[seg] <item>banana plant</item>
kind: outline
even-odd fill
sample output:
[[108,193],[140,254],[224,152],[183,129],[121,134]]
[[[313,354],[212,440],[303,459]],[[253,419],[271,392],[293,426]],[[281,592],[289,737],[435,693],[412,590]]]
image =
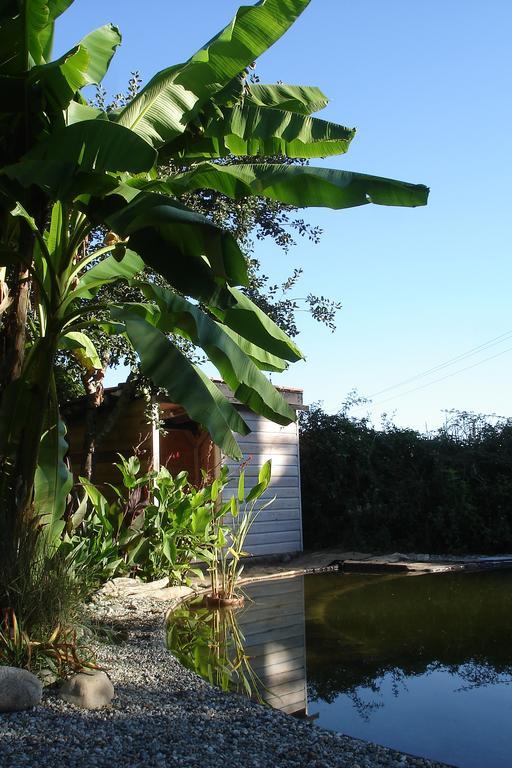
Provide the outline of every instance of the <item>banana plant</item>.
[[[2,316],[3,357],[0,370],[0,509],[8,539],[18,520],[31,514],[38,457],[58,463],[52,478],[63,478],[63,431],[57,424],[53,365],[58,349],[70,350],[88,369],[98,366],[98,355],[87,332],[98,323],[108,333],[125,335],[138,355],[141,371],[207,429],[228,455],[241,455],[232,433],[246,434],[249,430],[236,409],[172,341],[173,335],[185,337],[204,350],[240,401],[279,424],[289,423],[295,416],[261,371],[280,370],[303,357],[298,347],[239,290],[249,283],[245,259],[234,238],[182,204],[183,195],[198,188],[216,189],[236,199],[259,194],[296,206],[319,205],[338,209],[370,203],[408,206],[425,205],[429,190],[421,185],[320,168],[249,162],[267,156],[319,158],[346,152],[355,131],[312,116],[328,102],[318,87],[248,84],[247,67],[282,36],[307,6],[310,0],[265,0],[241,7],[230,24],[188,60],[157,73],[126,107],[109,113],[89,105],[81,89],[101,81],[122,38],[116,26],[106,25],[89,34],[58,59],[50,59],[54,25],[74,0],[11,0],[0,8],[0,79],[4,95],[0,112],[0,271],[10,302]],[[102,286],[117,280],[138,286],[146,301],[104,306],[97,297]],[[65,497],[57,480],[36,493],[55,521],[61,518]],[[98,227],[109,233],[102,245],[92,252],[85,244]],[[43,434],[56,435],[54,452],[40,449]],[[178,170],[161,178],[159,170],[163,163]],[[166,279],[166,289],[156,285],[155,273]],[[229,156],[237,158],[237,165],[225,165]]]

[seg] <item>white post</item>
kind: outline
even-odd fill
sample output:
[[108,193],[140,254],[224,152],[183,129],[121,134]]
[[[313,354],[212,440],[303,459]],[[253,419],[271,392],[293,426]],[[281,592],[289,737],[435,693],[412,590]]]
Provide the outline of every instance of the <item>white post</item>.
[[160,432],[158,428],[158,425],[160,421],[160,410],[157,398],[153,395],[152,400],[152,459],[153,469],[158,472],[160,469]]

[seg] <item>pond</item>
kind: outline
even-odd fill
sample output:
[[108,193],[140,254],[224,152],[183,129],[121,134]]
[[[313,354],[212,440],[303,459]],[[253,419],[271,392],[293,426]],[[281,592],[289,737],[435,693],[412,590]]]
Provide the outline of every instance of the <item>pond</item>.
[[222,688],[244,690],[287,712],[312,718],[318,725],[360,738],[466,768],[510,768],[512,749],[512,571],[409,576],[400,575],[364,576],[333,573],[256,584],[245,588],[248,596],[245,607],[234,612],[209,612],[198,607],[182,607],[173,617],[168,630],[169,648],[186,664]]

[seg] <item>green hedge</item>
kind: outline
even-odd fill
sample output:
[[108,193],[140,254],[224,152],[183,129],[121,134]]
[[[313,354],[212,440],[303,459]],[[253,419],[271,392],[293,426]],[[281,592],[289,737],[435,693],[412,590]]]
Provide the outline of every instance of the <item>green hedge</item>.
[[512,419],[489,423],[482,416],[452,411],[450,425],[433,434],[425,435],[386,422],[380,431],[372,427],[366,418],[358,419],[350,416],[347,410],[331,416],[315,406],[301,417],[301,464],[304,540],[306,549],[338,545],[348,549],[379,551],[408,551],[438,553],[494,553],[512,551]]

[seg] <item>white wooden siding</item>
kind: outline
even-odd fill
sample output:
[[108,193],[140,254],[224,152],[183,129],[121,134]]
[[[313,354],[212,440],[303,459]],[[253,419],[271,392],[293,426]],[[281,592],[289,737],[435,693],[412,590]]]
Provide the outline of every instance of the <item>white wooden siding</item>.
[[[243,453],[243,461],[248,462],[245,468],[246,490],[256,484],[259,469],[266,460],[272,459],[272,480],[269,488],[261,498],[259,506],[275,496],[274,502],[258,516],[247,538],[245,549],[252,555],[264,555],[281,554],[302,551],[302,532],[298,428],[297,424],[281,426],[272,422],[245,409],[241,409],[241,415],[251,429],[251,433],[246,436],[236,436]],[[224,462],[229,466],[232,478],[226,490],[226,496],[236,492],[239,472],[239,463],[224,456]]]

